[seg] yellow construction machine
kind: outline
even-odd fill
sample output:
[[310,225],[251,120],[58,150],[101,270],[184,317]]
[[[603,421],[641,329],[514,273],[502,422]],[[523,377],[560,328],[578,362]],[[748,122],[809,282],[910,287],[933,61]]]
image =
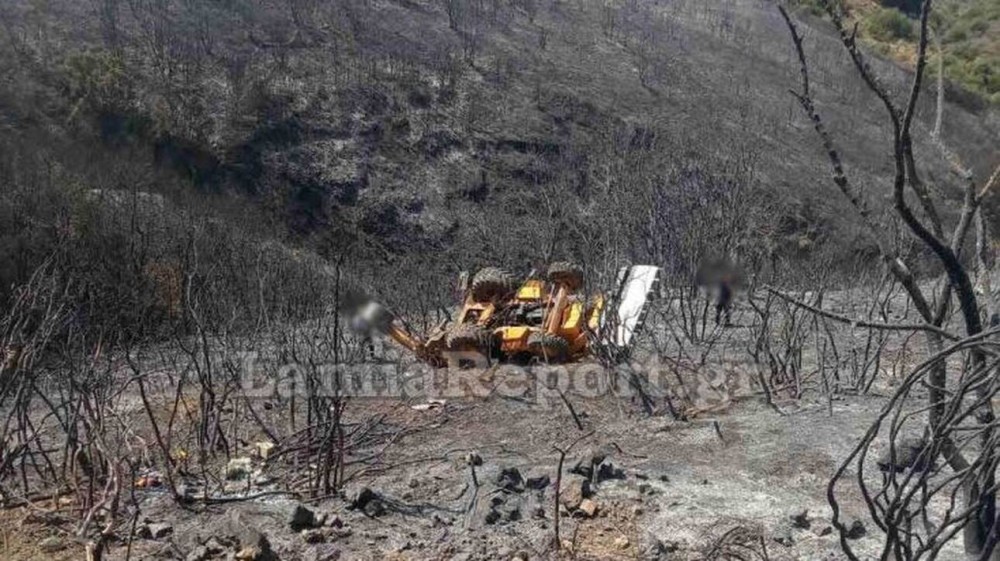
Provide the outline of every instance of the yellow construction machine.
[[[410,332],[401,321],[375,302],[368,302],[357,311],[352,322],[357,330],[379,330],[432,366],[446,366],[452,357],[467,357],[474,353],[496,360],[523,363],[534,361],[557,363],[578,361],[592,353],[595,345],[615,346],[627,349],[636,331],[641,327],[647,303],[659,283],[659,268],[641,266],[622,269],[619,273],[617,290],[609,295],[599,293],[588,296],[582,292],[584,276],[581,268],[569,262],[557,262],[550,265],[544,276],[533,272],[520,282],[505,270],[494,267],[483,268],[468,282],[462,282],[462,303],[454,322],[445,322],[425,338]],[[606,308],[609,298],[616,309],[611,315]]]

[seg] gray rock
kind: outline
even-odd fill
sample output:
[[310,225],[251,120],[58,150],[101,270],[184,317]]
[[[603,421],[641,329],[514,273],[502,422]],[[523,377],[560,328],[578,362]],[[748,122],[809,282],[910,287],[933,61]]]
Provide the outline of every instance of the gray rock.
[[225,551],[226,547],[222,545],[216,537],[211,537],[203,544],[206,549],[209,556],[221,553]]
[[368,487],[359,486],[347,491],[346,498],[350,509],[363,509],[367,503],[372,500],[379,499],[379,495]]
[[263,487],[268,486],[275,482],[276,478],[272,476],[268,475],[261,475],[254,478],[253,484],[258,487]]
[[887,473],[900,472],[910,469],[921,471],[927,469],[929,454],[922,454],[928,443],[921,437],[909,437],[896,440],[894,446],[888,447],[877,460],[877,465],[880,470]]
[[331,528],[327,538],[331,541],[337,541],[349,537],[354,533],[350,527],[345,526],[338,528]]
[[194,489],[189,485],[183,483],[176,486],[175,490],[176,492],[177,500],[183,503],[189,503],[193,501],[194,495]]
[[367,516],[374,518],[382,516],[386,513],[386,508],[384,503],[380,498],[376,498],[367,501],[362,509]]
[[253,524],[243,515],[239,511],[233,510],[230,514],[224,529],[226,535],[232,536],[235,541],[235,549],[241,552],[251,550],[256,551],[256,561],[272,561],[277,559],[270,542],[266,535],[255,528]]
[[607,455],[605,452],[599,449],[589,449],[581,454],[570,469],[570,473],[576,474],[590,479],[593,477],[595,467],[601,464],[605,459]]
[[616,467],[609,461],[604,461],[598,466],[596,480],[599,482],[616,479],[620,480],[625,478],[625,471]]
[[832,534],[833,530],[832,526],[825,524],[819,524],[812,527],[812,533],[817,536],[820,537],[826,536]]
[[521,519],[522,498],[519,494],[498,492],[489,499],[480,505],[477,516],[481,516],[484,522],[490,525],[516,521]]
[[657,493],[657,491],[651,484],[647,483],[640,483],[637,488],[641,495],[653,495]]
[[777,528],[772,534],[772,540],[777,543],[786,547],[791,547],[794,543],[791,526],[787,525]]
[[517,468],[511,467],[503,468],[497,478],[496,483],[499,488],[511,491],[520,492],[524,490],[524,481],[521,474]]
[[339,561],[341,558],[341,551],[334,546],[329,544],[319,544],[308,550],[304,557],[304,561]]
[[847,527],[846,538],[853,540],[859,539],[867,534],[867,530],[863,522],[859,519],[853,519],[851,523]]
[[317,526],[317,520],[314,512],[303,505],[297,504],[293,509],[289,516],[288,524],[292,531],[298,531]]
[[551,484],[551,478],[547,473],[541,472],[537,472],[533,473],[529,473],[525,480],[525,487],[534,490],[543,490]]
[[172,534],[173,532],[173,526],[165,523],[151,523],[149,524],[144,524],[137,529],[137,534],[140,538],[156,540],[164,538]]
[[320,529],[306,529],[301,532],[301,535],[304,541],[309,544],[316,544],[321,543],[326,541],[326,534]]
[[646,534],[640,545],[640,555],[643,560],[664,560],[673,558],[669,555],[680,549],[678,542],[660,540],[654,536]]
[[809,529],[811,524],[809,519],[808,510],[804,508],[802,511],[791,514],[789,517],[790,522],[793,528],[802,529]]
[[185,557],[185,561],[203,561],[207,559],[212,555],[206,546],[198,546],[193,550]]
[[57,552],[67,547],[62,538],[55,536],[50,536],[39,541],[38,547],[42,552],[49,553]]

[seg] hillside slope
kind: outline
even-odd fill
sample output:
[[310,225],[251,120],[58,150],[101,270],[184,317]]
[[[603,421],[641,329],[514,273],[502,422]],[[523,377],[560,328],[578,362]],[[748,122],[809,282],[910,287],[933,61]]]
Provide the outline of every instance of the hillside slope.
[[[713,176],[718,184],[753,183],[756,202],[768,199],[771,243],[790,252],[822,246],[843,255],[856,251],[856,230],[830,180],[824,153],[788,89],[795,87],[798,73],[787,34],[773,4],[751,0],[675,0],[650,3],[529,0],[369,0],[197,3],[172,1],[84,3],[54,0],[42,4],[17,0],[0,8],[5,25],[0,32],[0,135],[9,143],[37,142],[42,150],[61,145],[57,158],[72,169],[85,169],[98,158],[148,158],[157,169],[173,169],[201,190],[246,199],[275,216],[297,235],[329,246],[360,237],[380,244],[390,252],[434,252],[447,261],[493,259],[513,263],[533,255],[584,254],[594,223],[632,216],[639,200],[623,196],[645,185],[669,189],[692,181],[697,191]],[[886,198],[891,169],[886,119],[823,22],[802,16],[819,103],[855,181],[877,205]],[[980,172],[996,162],[1000,120],[993,109],[971,110],[949,103],[945,110],[944,140]],[[957,183],[936,148],[925,140],[933,114],[930,95],[924,97],[917,129],[927,179],[952,202],[958,199]],[[645,224],[627,231],[624,250],[636,258],[657,259],[635,232],[671,236],[683,221],[674,216],[660,229]],[[886,62],[875,61],[893,91],[902,96],[908,72]]]

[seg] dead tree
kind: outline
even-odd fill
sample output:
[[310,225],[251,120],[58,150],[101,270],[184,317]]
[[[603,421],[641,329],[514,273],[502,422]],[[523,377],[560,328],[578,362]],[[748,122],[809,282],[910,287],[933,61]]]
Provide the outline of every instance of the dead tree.
[[[982,342],[983,324],[977,296],[961,255],[969,229],[985,195],[996,182],[997,173],[980,188],[968,174],[964,199],[958,222],[948,234],[929,189],[919,174],[914,156],[912,129],[925,72],[932,0],[922,1],[917,61],[908,96],[901,106],[882,83],[860,49],[856,29],[846,30],[840,10],[827,0],[823,3],[860,78],[884,107],[893,132],[893,209],[914,237],[931,250],[946,274],[937,298],[928,298],[903,258],[885,244],[860,191],[850,183],[838,151],[816,107],[810,86],[809,70],[801,36],[785,8],[779,8],[789,30],[800,62],[801,92],[792,92],[813,124],[832,165],[835,184],[856,211],[889,270],[900,281],[923,321],[934,328],[942,329],[953,298],[957,303],[966,337]],[[995,418],[990,400],[997,384],[986,382],[993,366],[983,346],[957,344],[965,354],[959,388],[947,388],[947,364],[942,335],[931,328],[925,331],[930,359],[920,371],[929,392],[926,454],[931,462],[940,455],[960,478],[959,482],[965,507],[958,517],[964,537],[965,552],[974,560],[997,559],[996,481]],[[895,554],[896,558],[915,559],[928,554],[932,559],[951,535],[937,532],[915,548],[911,530],[900,526],[899,513],[912,503],[912,493],[899,495],[901,487],[894,485],[871,497],[863,477],[858,478],[873,518],[886,535],[883,559]],[[846,539],[847,528],[842,524],[835,488],[852,460],[864,461],[872,441],[867,438],[834,476],[827,493],[834,511],[834,524],[840,532],[842,548],[851,560],[857,559]],[[975,423],[974,431],[981,447],[975,452],[960,448],[954,440],[956,425],[971,418]],[[873,505],[887,493],[896,496],[896,508],[880,511]],[[919,216],[907,199],[908,191],[916,200],[923,215]],[[949,527],[956,522],[950,509],[943,526]],[[901,390],[886,408],[899,407]],[[973,399],[975,408],[967,411],[962,406],[966,399]],[[881,423],[876,423],[869,435],[877,434]],[[898,434],[892,430],[889,443],[894,443]],[[966,415],[955,418],[955,411],[964,411]]]

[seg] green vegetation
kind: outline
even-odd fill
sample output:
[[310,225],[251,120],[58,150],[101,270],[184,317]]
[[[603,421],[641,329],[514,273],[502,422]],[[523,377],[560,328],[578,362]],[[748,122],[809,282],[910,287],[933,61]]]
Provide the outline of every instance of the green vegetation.
[[[995,104],[1000,104],[1000,0],[943,0],[935,3],[935,10],[932,16],[932,27],[939,36],[944,59],[945,75],[949,80]],[[878,6],[873,5],[871,10],[861,9],[858,1],[846,3],[849,14],[860,19],[861,36],[873,49],[885,55],[900,58],[903,63],[913,62],[910,54],[918,38],[917,18],[922,2],[918,0],[878,0]],[[815,15],[824,15],[826,0],[792,0],[800,9]],[[931,63],[936,67],[937,50],[932,46],[930,52]],[[911,49],[897,49],[901,42]]]
[[969,0],[961,2],[954,0],[941,5],[938,20],[943,45],[945,72],[948,77],[969,90],[982,94],[994,103],[1000,103],[1000,0]]
[[895,8],[880,8],[864,21],[864,27],[868,36],[876,41],[887,42],[912,39],[914,35],[914,26],[910,18]]
[[919,14],[922,4],[922,0],[880,0],[880,4],[888,8],[894,8],[899,10],[908,14],[917,15]]

